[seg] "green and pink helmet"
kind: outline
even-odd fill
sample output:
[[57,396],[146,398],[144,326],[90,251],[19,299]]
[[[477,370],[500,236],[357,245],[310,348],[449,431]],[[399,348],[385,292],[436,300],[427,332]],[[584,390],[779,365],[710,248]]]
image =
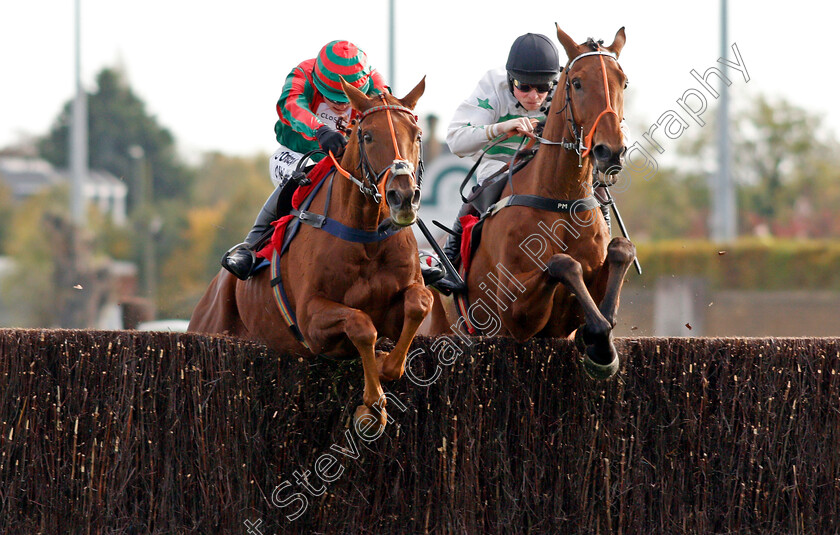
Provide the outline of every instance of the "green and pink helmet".
[[348,41],[336,40],[329,43],[322,48],[317,57],[313,75],[315,85],[320,93],[330,100],[337,102],[349,102],[342,89],[340,81],[340,75],[347,82],[360,90],[364,93],[368,93],[373,87],[373,82],[371,78],[366,55],[363,51]]

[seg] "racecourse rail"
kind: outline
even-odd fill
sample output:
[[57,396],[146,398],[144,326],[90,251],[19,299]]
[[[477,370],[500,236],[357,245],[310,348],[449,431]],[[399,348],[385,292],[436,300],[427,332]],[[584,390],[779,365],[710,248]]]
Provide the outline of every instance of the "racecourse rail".
[[623,359],[620,375],[605,384],[588,380],[578,367],[571,344],[565,340],[536,340],[521,344],[505,338],[473,339],[455,361],[441,365],[431,349],[436,339],[417,338],[411,371],[421,384],[407,377],[387,385],[391,423],[382,436],[364,439],[349,424],[362,388],[360,363],[274,355],[262,346],[222,337],[125,331],[0,330],[0,533],[257,533],[437,533],[835,533],[840,526],[840,338],[752,339],[626,338],[617,340]]

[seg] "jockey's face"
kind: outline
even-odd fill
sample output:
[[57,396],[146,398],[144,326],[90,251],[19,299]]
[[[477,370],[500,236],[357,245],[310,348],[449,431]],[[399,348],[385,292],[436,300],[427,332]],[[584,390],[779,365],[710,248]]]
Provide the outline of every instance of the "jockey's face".
[[343,115],[347,112],[350,107],[350,102],[339,102],[331,100],[324,95],[324,100],[332,111],[338,115]]
[[533,87],[530,87],[528,92],[523,91],[514,85],[513,92],[514,96],[523,107],[525,109],[529,111],[534,111],[540,108],[548,95],[548,91],[544,92],[538,92],[537,88]]

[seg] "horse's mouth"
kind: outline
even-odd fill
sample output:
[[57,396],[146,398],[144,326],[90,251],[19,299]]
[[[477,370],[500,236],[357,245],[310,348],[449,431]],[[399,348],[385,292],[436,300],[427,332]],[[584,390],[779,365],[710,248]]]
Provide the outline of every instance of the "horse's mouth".
[[390,217],[394,225],[405,227],[414,224],[417,220],[420,203],[421,195],[419,188],[413,188],[410,195],[406,194],[401,194],[396,191],[387,191],[386,197],[391,213]]
[[401,227],[406,227],[412,225],[416,222],[417,218],[417,210],[411,209],[406,210],[402,210],[395,212],[391,212],[391,219],[394,224]]
[[614,161],[603,161],[595,160],[594,171],[594,178],[599,182],[603,184],[612,185],[618,181],[618,178],[623,169],[623,157],[618,162]]

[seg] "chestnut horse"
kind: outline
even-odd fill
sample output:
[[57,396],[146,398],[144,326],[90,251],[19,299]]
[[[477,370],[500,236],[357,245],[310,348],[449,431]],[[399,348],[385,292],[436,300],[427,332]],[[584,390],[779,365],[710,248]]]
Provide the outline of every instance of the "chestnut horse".
[[[224,334],[259,341],[284,354],[322,355],[334,358],[361,357],[364,373],[363,404],[356,409],[356,418],[373,418],[383,427],[386,421],[385,400],[380,381],[400,378],[404,372],[407,352],[418,328],[432,307],[432,293],[424,286],[419,266],[417,243],[409,227],[416,221],[420,197],[417,170],[422,169],[420,133],[413,110],[425,87],[425,78],[402,100],[389,94],[370,97],[341,81],[352,106],[359,114],[336,174],[323,180],[332,180],[331,188],[321,187],[307,210],[311,214],[325,215],[355,235],[378,236],[378,240],[349,241],[314,226],[301,224],[298,233],[278,262],[291,313],[296,317],[302,342],[293,333],[275,301],[268,269],[243,282],[222,268],[192,313],[189,331]],[[374,349],[379,336],[397,341],[389,353]],[[378,227],[390,227],[392,234],[383,240]]]
[[[532,337],[574,337],[586,371],[591,377],[606,378],[617,372],[619,361],[612,339],[622,281],[635,255],[635,247],[627,238],[610,238],[610,233],[593,195],[593,170],[604,180],[612,180],[622,166],[625,144],[620,124],[623,117],[623,92],[627,79],[617,61],[625,42],[624,28],[619,29],[612,44],[606,47],[591,39],[579,45],[557,26],[557,36],[569,59],[562,73],[546,121],[539,149],[533,160],[511,177],[493,214],[484,219],[481,242],[472,258],[467,279],[470,319],[485,329],[485,334],[504,334],[523,341]],[[443,334],[462,325],[452,301],[443,302],[438,295],[432,312],[431,334]]]

